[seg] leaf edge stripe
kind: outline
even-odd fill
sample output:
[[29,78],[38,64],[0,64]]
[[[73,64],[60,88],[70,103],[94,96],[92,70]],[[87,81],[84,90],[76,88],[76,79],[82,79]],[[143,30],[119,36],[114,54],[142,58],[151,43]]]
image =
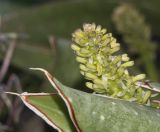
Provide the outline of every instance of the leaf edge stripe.
[[27,102],[27,100],[26,95],[22,95],[24,94],[20,95],[21,99],[26,106],[30,109],[36,114],[40,117],[48,124],[60,132],[64,132],[64,130],[59,127],[57,126],[59,125],[57,125],[48,118],[50,117],[48,117],[42,112],[32,104]]
[[29,68],[32,70],[38,70],[43,72],[46,76],[51,84],[57,91],[64,101],[68,109],[69,113],[70,116],[72,121],[78,132],[82,132],[81,128],[79,126],[75,116],[74,110],[72,106],[72,105],[67,97],[59,87],[54,80],[54,78],[49,72],[42,68]]

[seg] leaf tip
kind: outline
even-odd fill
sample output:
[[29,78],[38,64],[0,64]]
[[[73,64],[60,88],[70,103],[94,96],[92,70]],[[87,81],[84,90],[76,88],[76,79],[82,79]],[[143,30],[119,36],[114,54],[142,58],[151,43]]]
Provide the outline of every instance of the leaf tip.
[[12,95],[20,96],[20,94],[19,93],[11,92],[4,92],[4,93]]
[[32,70],[36,70],[45,71],[43,68],[32,68],[32,67],[28,69]]

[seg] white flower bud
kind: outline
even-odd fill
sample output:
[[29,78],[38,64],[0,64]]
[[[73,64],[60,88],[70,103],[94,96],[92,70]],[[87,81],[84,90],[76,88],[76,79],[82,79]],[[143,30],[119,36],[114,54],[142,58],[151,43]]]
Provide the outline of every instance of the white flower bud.
[[122,61],[129,61],[129,58],[127,54],[123,54],[122,57]]
[[99,24],[96,29],[97,32],[100,32],[101,30],[101,26]]

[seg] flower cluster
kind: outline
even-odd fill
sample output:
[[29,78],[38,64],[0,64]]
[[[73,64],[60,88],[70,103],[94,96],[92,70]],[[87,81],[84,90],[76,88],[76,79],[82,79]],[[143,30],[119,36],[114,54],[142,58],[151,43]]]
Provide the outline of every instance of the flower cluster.
[[142,63],[148,76],[151,80],[158,80],[157,72],[154,64],[155,56],[156,51],[155,53],[156,48],[155,44],[151,41],[151,30],[150,26],[146,23],[144,16],[135,8],[132,5],[124,3],[116,8],[115,9],[112,18],[117,30],[123,37],[124,42],[127,44],[128,44],[128,50],[133,53],[133,52],[139,55],[140,56],[139,58],[142,66]]
[[73,43],[71,46],[77,56],[76,55],[76,59],[80,64],[80,71],[83,76],[89,81],[85,83],[87,87],[94,90],[97,94],[98,93],[114,97],[132,101],[135,101],[142,104],[147,102],[152,92],[148,91],[144,91],[143,89],[136,85],[137,81],[142,80],[146,77],[144,76],[146,75],[142,74],[134,76],[130,75],[127,68],[133,66],[134,64],[127,55],[128,54],[117,54],[117,53],[120,49],[120,45],[112,35],[111,33],[107,33],[106,29],[102,29],[100,25],[96,26],[93,22],[93,24],[84,24],[83,29],[83,30],[79,29],[73,33]]

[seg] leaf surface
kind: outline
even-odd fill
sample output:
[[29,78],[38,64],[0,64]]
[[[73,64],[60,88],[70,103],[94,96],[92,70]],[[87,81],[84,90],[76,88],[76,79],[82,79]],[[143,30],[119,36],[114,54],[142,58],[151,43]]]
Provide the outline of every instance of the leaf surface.
[[160,113],[157,112],[156,109],[150,107],[144,106],[131,102],[115,99],[112,98],[99,96],[75,90],[65,86],[58,81],[53,77],[46,71],[42,69],[37,68],[36,70],[40,70],[43,71],[53,86],[58,92],[66,104],[67,107],[71,118],[78,131],[88,132],[92,131],[97,132],[103,131],[112,132],[145,132],[159,132],[160,128]]
[[26,106],[28,107],[43,119],[50,125],[54,128],[60,131],[69,132],[75,131],[80,132],[106,132],[104,131],[111,132],[159,132],[160,128],[160,114],[157,109],[141,105],[135,103],[100,95],[87,93],[67,87],[62,84],[48,73],[46,70],[39,68],[34,68],[34,70],[38,70],[43,71],[52,85],[57,90],[58,94],[53,94],[35,93],[37,94],[24,93],[19,95],[23,101]]
[[18,95],[20,97],[25,105],[39,116],[47,123],[54,128],[61,132],[71,132],[76,131],[70,119],[69,115],[67,111],[67,109],[63,101],[59,95],[55,93],[54,94],[46,93],[24,93],[20,94],[15,94]]

